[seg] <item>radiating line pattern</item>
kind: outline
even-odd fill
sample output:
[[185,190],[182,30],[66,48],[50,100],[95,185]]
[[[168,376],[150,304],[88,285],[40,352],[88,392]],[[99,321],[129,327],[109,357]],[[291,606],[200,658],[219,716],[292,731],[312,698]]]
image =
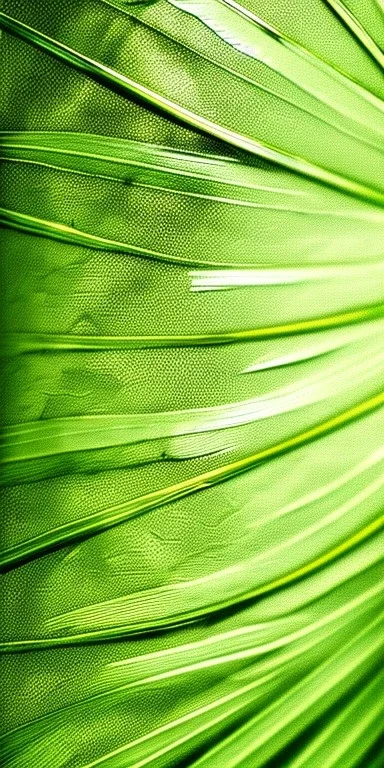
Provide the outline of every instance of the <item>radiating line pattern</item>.
[[47,1],[3,0],[0,24],[5,67],[0,127],[2,280],[1,376],[4,405],[0,435],[2,625],[0,639],[3,687],[0,762],[7,768],[218,768],[377,768],[382,765],[383,677],[384,420],[383,367],[384,291],[384,16],[381,0],[287,0],[286,4],[259,0],[66,0],[54,10]]

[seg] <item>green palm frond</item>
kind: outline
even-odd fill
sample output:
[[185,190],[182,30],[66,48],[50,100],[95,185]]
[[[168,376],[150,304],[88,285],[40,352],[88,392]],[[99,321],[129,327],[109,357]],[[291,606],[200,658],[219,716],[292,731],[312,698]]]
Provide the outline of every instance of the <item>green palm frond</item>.
[[2,541],[0,554],[3,588],[1,639],[4,714],[0,750],[4,768],[218,768],[377,768],[382,764],[383,678],[383,379],[384,17],[381,0],[291,0],[287,5],[263,0],[68,0],[54,8],[44,0],[4,0],[0,20],[4,65],[0,136],[3,305],[1,349],[4,402],[1,436]]

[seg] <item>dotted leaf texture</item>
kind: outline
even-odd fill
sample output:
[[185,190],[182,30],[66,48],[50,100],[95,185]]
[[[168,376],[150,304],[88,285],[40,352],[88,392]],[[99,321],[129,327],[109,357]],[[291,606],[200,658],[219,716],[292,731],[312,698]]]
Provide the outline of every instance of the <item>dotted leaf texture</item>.
[[383,709],[384,363],[384,8],[382,0],[90,0],[3,0],[0,16],[2,59],[0,143],[1,175],[1,370],[3,403],[0,443],[2,615],[0,640],[2,685],[1,765],[8,768],[378,768],[384,764],[382,738]]

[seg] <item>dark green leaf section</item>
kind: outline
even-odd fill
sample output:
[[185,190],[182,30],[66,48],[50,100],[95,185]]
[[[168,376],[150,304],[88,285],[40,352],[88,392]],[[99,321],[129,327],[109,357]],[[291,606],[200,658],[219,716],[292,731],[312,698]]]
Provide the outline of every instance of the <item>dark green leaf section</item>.
[[383,201],[383,14],[378,0],[319,0],[273,3],[268,0],[159,0],[155,1],[67,0],[54,8],[44,0],[5,0],[0,17],[4,63],[0,128],[2,277],[2,420],[0,442],[2,514],[2,728],[0,762],[7,768],[201,768],[361,768],[381,766],[383,578]]

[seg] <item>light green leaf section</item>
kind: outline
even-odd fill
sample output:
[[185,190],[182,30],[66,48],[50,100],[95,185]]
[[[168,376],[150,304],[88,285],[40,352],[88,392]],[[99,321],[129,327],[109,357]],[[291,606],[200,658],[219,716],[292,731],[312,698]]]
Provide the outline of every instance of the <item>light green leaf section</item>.
[[[282,258],[295,259],[294,263],[312,263],[313,251],[309,246],[311,237],[317,238],[316,260],[324,261],[330,268],[335,260],[348,264],[361,249],[375,261],[380,257],[378,243],[383,236],[384,224],[383,213],[376,207],[344,196],[332,189],[315,185],[300,177],[293,177],[282,169],[273,185],[267,170],[209,155],[175,152],[168,149],[130,141],[108,141],[104,138],[88,135],[31,133],[27,134],[3,134],[0,141],[3,164],[4,177],[10,178],[7,185],[9,205],[15,206],[13,188],[18,190],[17,209],[2,210],[2,224],[86,247],[135,254],[147,258],[187,265],[249,267],[271,262],[280,264]],[[177,232],[171,237],[176,212],[187,225],[191,214],[196,215],[195,226],[187,241]],[[39,211],[35,197],[36,184],[43,184],[51,192]],[[54,196],[55,185],[60,180],[68,185],[70,196],[64,201]],[[213,253],[206,222],[207,215],[217,236]],[[98,198],[89,192],[89,176],[99,186]],[[279,219],[288,236],[282,242],[275,227]],[[221,220],[231,227],[231,235],[224,238],[220,226]],[[159,218],[155,228],[152,215],[153,205],[159,207]],[[139,216],[141,224],[139,232],[135,224]]]
[[364,113],[371,118],[364,126],[372,129],[375,112],[365,104],[362,105],[362,114],[358,114],[356,108],[357,101],[364,96],[349,80],[339,77],[335,71],[291,42],[281,37],[278,31],[265,23],[234,0],[211,0],[200,2],[193,0],[169,0],[173,5],[198,17],[229,44],[245,55],[262,62],[268,67],[274,69],[300,89],[317,99],[319,103],[317,107],[318,111],[325,107],[330,107],[336,114],[332,117],[340,129],[347,129],[348,124],[345,120],[350,118],[354,121],[364,120]]
[[[340,17],[345,24],[349,27],[352,32],[382,69],[384,66],[384,54],[380,47],[371,36],[359,20],[353,13],[346,3],[342,2],[339,0],[327,0],[332,8]],[[376,22],[382,26],[382,19],[378,18]]]
[[3,397],[0,449],[2,611],[0,641],[2,671],[0,761],[4,768],[277,768],[380,768],[382,761],[384,476],[383,313],[384,149],[383,10],[381,0],[319,0],[272,3],[268,0],[143,0],[65,0],[55,8],[46,0],[5,0],[0,15],[3,68],[0,129],[1,191],[1,386]]
[[[18,35],[23,39],[52,54],[83,72],[101,79],[112,86],[123,88],[127,93],[143,98],[153,107],[164,109],[168,114],[235,146],[330,184],[375,203],[382,204],[384,200],[382,181],[384,173],[384,153],[372,148],[365,149],[353,139],[342,138],[343,152],[341,148],[341,137],[332,135],[335,129],[327,127],[328,141],[326,145],[322,144],[320,135],[314,126],[301,134],[303,145],[302,150],[294,154],[292,140],[287,139],[281,148],[270,133],[265,135],[267,125],[263,122],[257,137],[249,121],[248,112],[243,115],[247,130],[239,132],[237,117],[221,116],[218,106],[219,123],[207,117],[207,109],[204,96],[200,105],[193,97],[185,101],[181,95],[180,103],[169,98],[165,84],[161,84],[163,93],[148,74],[145,83],[112,68],[12,18],[0,12],[0,24],[5,30]],[[358,151],[360,155],[360,173],[356,176],[350,157]],[[275,94],[267,94],[265,107],[268,111],[268,103]],[[327,147],[330,162],[326,163],[324,156]],[[288,119],[293,129],[293,114]],[[312,142],[316,133],[317,141]]]

